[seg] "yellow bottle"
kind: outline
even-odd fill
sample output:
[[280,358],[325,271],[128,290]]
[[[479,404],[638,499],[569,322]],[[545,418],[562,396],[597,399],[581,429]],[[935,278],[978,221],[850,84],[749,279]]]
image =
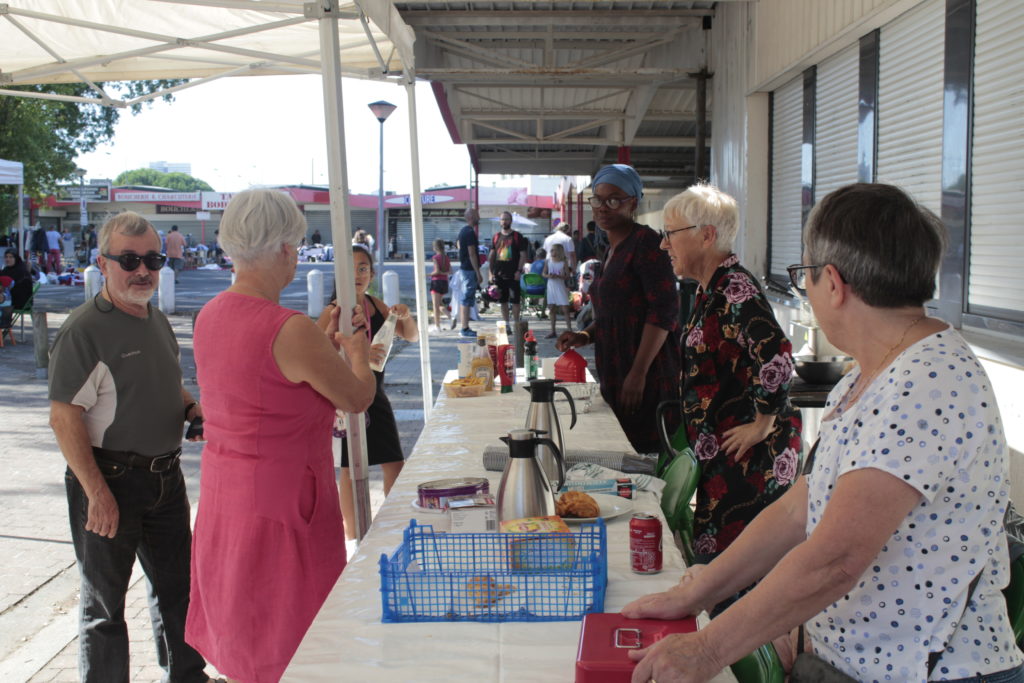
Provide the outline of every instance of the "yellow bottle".
[[484,378],[486,382],[485,386],[485,390],[489,391],[493,390],[494,384],[494,373],[493,364],[487,348],[487,344],[485,338],[478,338],[477,343],[477,352],[472,360],[471,365],[470,376]]

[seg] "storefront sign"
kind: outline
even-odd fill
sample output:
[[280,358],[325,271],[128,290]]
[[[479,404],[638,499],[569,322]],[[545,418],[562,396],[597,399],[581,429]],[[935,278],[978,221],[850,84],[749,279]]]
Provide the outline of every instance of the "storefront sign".
[[[422,214],[425,218],[460,218],[464,217],[465,208],[432,208],[430,209],[423,209]],[[402,220],[408,220],[411,215],[411,210],[407,208],[403,209],[388,209],[388,216]]]
[[202,192],[201,207],[203,211],[216,210],[221,210],[225,209],[232,198],[234,197],[235,193],[209,192]]
[[[421,194],[421,204],[430,204],[454,201],[454,197],[448,195],[428,194]],[[410,195],[400,195],[385,198],[385,203],[391,205],[402,205],[406,206],[410,205]]]
[[109,202],[111,194],[111,184],[86,185],[74,184],[67,185],[59,185],[55,195],[57,203],[79,203],[82,198],[88,202]]
[[200,201],[200,192],[157,192],[126,190],[115,190],[114,195],[115,201],[138,202],[154,203],[161,202],[195,202]]
[[206,221],[211,219],[211,213],[207,211],[197,211],[195,216],[196,220],[202,221]]
[[172,205],[161,205],[159,203],[156,207],[156,214],[192,214],[196,212],[196,208],[192,207]]

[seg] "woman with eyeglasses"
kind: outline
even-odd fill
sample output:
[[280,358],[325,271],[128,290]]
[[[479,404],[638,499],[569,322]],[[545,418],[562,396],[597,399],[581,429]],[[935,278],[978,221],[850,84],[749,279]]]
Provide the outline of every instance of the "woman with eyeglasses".
[[[1011,577],[1003,519],[1009,500],[1009,451],[989,377],[967,343],[948,323],[929,317],[924,304],[934,296],[937,270],[945,252],[945,226],[898,187],[857,183],[828,194],[811,212],[804,231],[804,263],[793,267],[825,335],[858,363],[830,392],[816,445],[802,474],[788,492],[760,514],[730,547],[705,569],[667,593],[646,596],[622,609],[624,616],[673,619],[698,612],[760,578],[756,587],[696,634],[670,637],[630,656],[642,660],[633,672],[633,681],[702,681],[773,638],[784,661],[794,659],[790,643],[802,643],[804,651],[794,661],[791,680],[1024,682],[1024,670],[1002,591]],[[802,624],[803,634],[788,639],[788,631]]]
[[[301,312],[280,306],[280,293],[295,277],[298,246],[306,232],[306,221],[290,196],[271,190],[252,190],[236,194],[225,211],[220,226],[219,242],[235,264],[236,282],[204,306],[195,324],[194,343],[197,377],[202,394],[207,444],[202,455],[200,495],[193,542],[191,600],[186,627],[186,640],[233,681],[278,681],[346,562],[342,513],[334,473],[330,431],[336,409],[360,413],[369,407],[377,388],[369,363],[369,342],[361,330],[349,336],[338,333],[338,312],[335,308],[327,334]],[[338,354],[343,347],[347,361]]]
[[705,564],[725,550],[759,512],[781,496],[795,480],[802,447],[800,413],[790,406],[788,395],[793,369],[791,347],[755,277],[741,265],[733,249],[739,214],[735,200],[714,186],[699,183],[670,199],[665,205],[661,247],[669,254],[675,276],[697,280],[699,287],[692,315],[684,326],[682,347],[683,363],[682,397],[688,438],[702,466],[694,522],[694,550],[698,563]]
[[[602,273],[590,287],[596,317],[584,330],[563,332],[555,344],[560,351],[594,342],[597,372],[603,398],[612,408],[633,448],[642,454],[659,451],[658,427],[655,414],[658,403],[679,398],[678,301],[675,281],[667,255],[660,250],[658,234],[648,226],[639,224],[634,219],[643,190],[640,177],[632,167],[620,163],[601,168],[592,180],[593,196],[589,199],[597,225],[607,233],[610,244]],[[667,415],[670,434],[678,427],[678,415]]]

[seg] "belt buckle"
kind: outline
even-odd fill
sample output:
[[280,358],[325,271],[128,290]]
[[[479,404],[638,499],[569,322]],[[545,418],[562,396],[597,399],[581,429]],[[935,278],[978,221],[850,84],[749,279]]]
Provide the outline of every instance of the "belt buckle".
[[[152,458],[149,464],[149,471],[152,473],[162,473],[168,471],[173,464],[174,460],[180,455],[180,449],[178,451]],[[166,463],[166,465],[158,468],[158,463]]]

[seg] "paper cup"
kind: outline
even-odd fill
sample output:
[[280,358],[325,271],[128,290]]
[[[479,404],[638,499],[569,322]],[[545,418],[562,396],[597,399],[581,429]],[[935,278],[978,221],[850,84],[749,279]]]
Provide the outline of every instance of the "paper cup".
[[541,360],[542,366],[542,374],[544,379],[555,379],[555,365],[557,358],[545,358]]

